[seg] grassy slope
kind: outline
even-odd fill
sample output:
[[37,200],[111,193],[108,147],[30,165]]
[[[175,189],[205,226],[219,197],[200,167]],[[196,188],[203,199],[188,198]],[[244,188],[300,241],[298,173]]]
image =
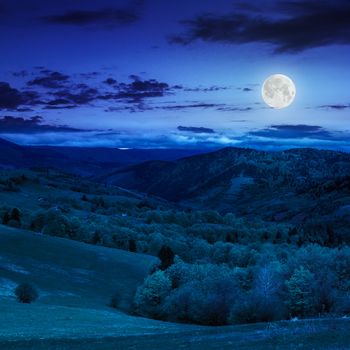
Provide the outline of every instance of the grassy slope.
[[316,320],[223,327],[204,327],[174,324],[129,316],[106,309],[93,309],[58,306],[52,306],[48,307],[39,303],[28,305],[21,305],[15,302],[7,301],[1,305],[0,320],[0,349],[13,350],[105,350],[129,349],[140,350],[167,350],[180,349],[203,350],[224,350],[233,349],[250,350],[255,349],[259,350],[286,349],[291,350],[300,349],[341,350],[349,349],[350,339],[350,320],[346,319],[338,320]]
[[111,296],[116,292],[120,294],[126,307],[137,286],[142,282],[150,267],[157,260],[153,257],[139,254],[135,254],[120,250],[90,245],[60,238],[45,236],[0,225],[0,283],[3,296],[10,293],[12,285],[24,281],[29,281],[33,283],[39,288],[41,297],[39,302],[43,303],[64,305],[98,307],[108,304]]
[[[203,327],[187,325],[173,324],[126,315],[107,306],[110,296],[115,290],[119,291],[127,306],[133,291],[140,282],[155,259],[148,256],[112,249],[94,246],[59,238],[44,236],[21,230],[0,226],[0,349],[16,350],[25,349],[47,349],[98,350],[121,349],[202,349],[297,349],[347,349],[350,342],[350,321],[345,319],[316,321],[284,322],[268,325],[264,324],[230,327]],[[25,305],[17,303],[12,295],[13,288],[18,282],[26,280],[34,282],[40,290],[40,298],[35,304]]]

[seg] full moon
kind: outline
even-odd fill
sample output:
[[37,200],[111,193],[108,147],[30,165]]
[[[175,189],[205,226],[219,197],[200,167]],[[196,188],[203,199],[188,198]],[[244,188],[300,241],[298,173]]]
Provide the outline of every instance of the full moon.
[[262,96],[265,103],[269,106],[276,109],[281,109],[289,106],[293,101],[295,97],[296,93],[296,89],[295,85],[291,79],[287,76],[282,74],[274,74],[267,78],[264,82],[262,88]]

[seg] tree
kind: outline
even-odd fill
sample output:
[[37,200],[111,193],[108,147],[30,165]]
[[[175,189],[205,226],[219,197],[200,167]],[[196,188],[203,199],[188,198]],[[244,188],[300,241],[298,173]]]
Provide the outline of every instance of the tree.
[[21,218],[21,214],[18,208],[13,208],[11,212],[10,219],[13,220],[20,222]]
[[7,225],[11,219],[10,215],[6,212],[3,217],[2,223],[3,225]]
[[288,235],[289,237],[294,236],[298,234],[298,231],[296,227],[292,227],[294,228],[290,228],[288,232]]
[[136,243],[134,239],[129,239],[129,251],[132,252],[136,252],[137,250],[137,248]]
[[325,243],[325,246],[330,247],[334,247],[339,245],[342,243],[342,239],[341,238],[333,229],[331,225],[327,225],[326,231],[327,237],[327,239]]
[[159,270],[154,273],[146,278],[142,286],[139,287],[136,293],[134,301],[136,310],[136,312],[141,315],[158,318],[161,316],[161,312],[162,304],[165,299],[169,294],[172,287],[170,278],[162,271]]
[[98,230],[96,230],[93,235],[91,239],[92,244],[95,244],[96,245],[101,243],[102,241],[101,236]]
[[287,282],[286,280],[286,285],[288,292],[288,304],[290,312],[294,316],[305,316],[311,314],[314,306],[314,289],[313,285],[314,279],[314,275],[310,271],[306,269],[301,265],[299,268],[295,270],[293,274]]
[[301,247],[304,243],[304,241],[301,235],[299,235],[297,243],[298,247]]
[[159,259],[161,260],[161,264],[160,268],[163,270],[165,270],[173,264],[174,262],[175,255],[171,248],[165,245],[163,245],[158,254]]
[[34,301],[38,298],[38,293],[35,287],[28,283],[22,283],[17,286],[15,290],[15,294],[19,302],[24,303],[28,303],[28,304]]

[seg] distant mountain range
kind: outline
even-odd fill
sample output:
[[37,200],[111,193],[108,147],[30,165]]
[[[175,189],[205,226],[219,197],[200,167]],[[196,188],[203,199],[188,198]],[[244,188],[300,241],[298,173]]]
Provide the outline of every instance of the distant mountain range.
[[350,234],[350,153],[311,149],[295,149],[279,152],[270,152],[238,148],[226,148],[209,153],[197,154],[201,151],[189,150],[154,149],[147,150],[137,149],[124,150],[105,148],[54,147],[44,146],[36,147],[22,146],[0,139],[0,167],[11,168],[54,168],[71,173],[90,177],[95,180],[163,198],[179,206],[195,209],[212,209],[224,212],[231,212],[243,217],[259,217],[265,220],[289,222],[297,225],[312,220],[321,222],[324,227],[331,221],[333,227],[338,227]]
[[175,149],[132,149],[122,150],[115,148],[105,148],[101,147],[97,148],[66,147],[48,146],[21,146],[0,138],[0,167],[11,168],[47,167],[85,176],[89,176],[98,174],[128,165],[135,164],[151,160],[173,160],[204,152],[199,150]]
[[348,220],[348,228],[350,221],[350,154],[339,152],[311,149],[293,149],[281,152],[267,152],[250,149],[232,148],[225,148],[218,151],[189,157],[173,161],[151,161],[126,167],[98,177],[100,181],[162,197],[179,204],[197,209],[214,209],[224,212],[232,212],[245,216],[259,216],[267,220],[286,221],[297,224],[306,219],[321,217],[324,224],[329,217]]

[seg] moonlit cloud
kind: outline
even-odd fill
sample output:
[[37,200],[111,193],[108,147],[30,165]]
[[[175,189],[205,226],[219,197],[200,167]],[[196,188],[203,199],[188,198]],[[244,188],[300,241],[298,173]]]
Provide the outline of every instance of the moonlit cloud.
[[224,15],[204,14],[192,19],[181,21],[186,29],[183,34],[173,35],[168,39],[172,43],[186,45],[201,40],[208,42],[229,43],[238,45],[248,43],[262,43],[272,45],[275,49],[275,53],[297,53],[308,49],[336,44],[345,45],[350,45],[350,4],[346,1],[339,1],[334,4],[326,2],[310,0],[289,2],[287,9],[284,2],[280,7],[276,4],[274,12],[270,12],[270,16],[263,16],[257,11],[246,9],[238,9],[234,12]]

